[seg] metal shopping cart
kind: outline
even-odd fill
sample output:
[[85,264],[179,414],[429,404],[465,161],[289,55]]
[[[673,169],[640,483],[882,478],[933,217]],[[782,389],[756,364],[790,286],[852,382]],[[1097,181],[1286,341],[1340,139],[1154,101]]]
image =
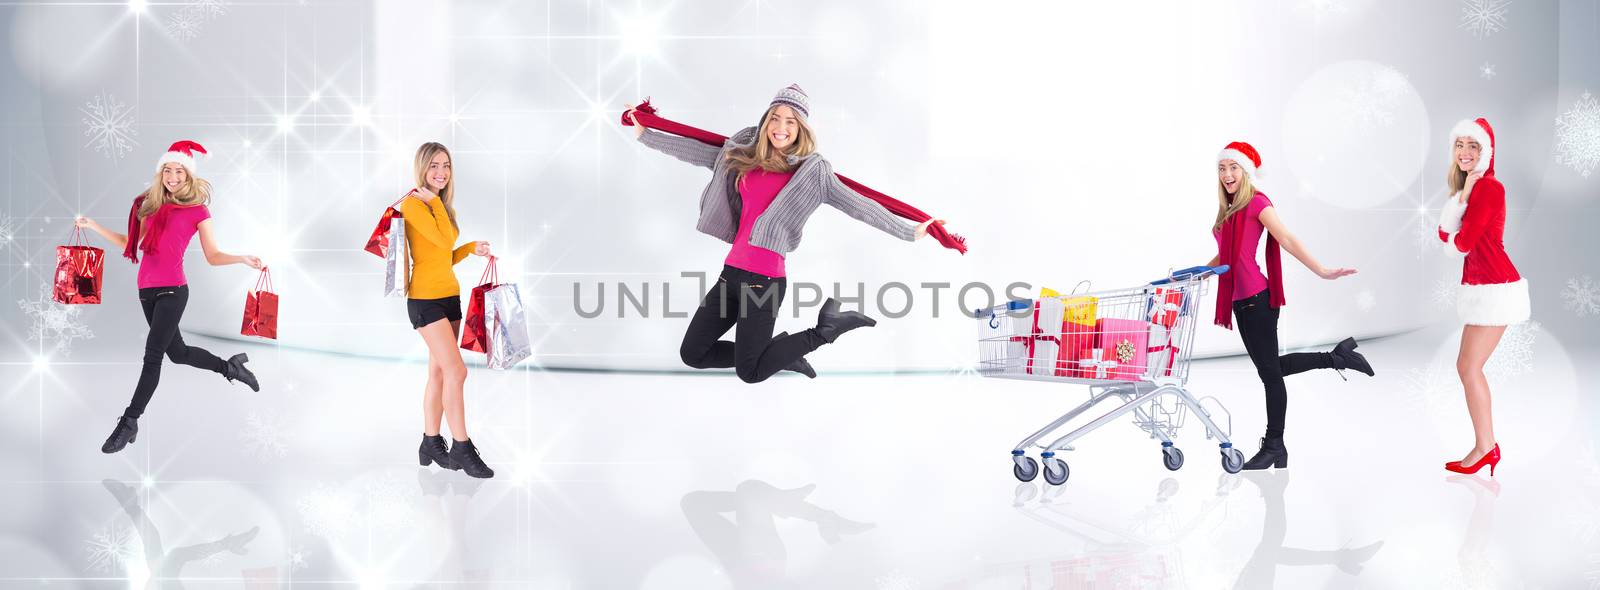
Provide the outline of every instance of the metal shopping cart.
[[[1185,457],[1172,440],[1192,410],[1205,427],[1207,438],[1219,440],[1223,470],[1234,474],[1243,466],[1243,454],[1230,444],[1231,415],[1227,416],[1228,429],[1219,428],[1202,401],[1210,401],[1225,415],[1227,410],[1215,397],[1196,399],[1186,388],[1198,306],[1211,277],[1228,271],[1227,265],[1214,267],[1200,266],[1169,273],[1168,277],[1135,288],[1061,295],[1046,292],[1034,301],[1020,300],[974,312],[979,322],[979,373],[987,377],[1088,384],[1090,399],[1018,443],[1012,453],[1014,475],[1021,481],[1031,481],[1041,472],[1040,463],[1025,455],[1027,450],[1039,447],[1045,481],[1058,486],[1068,479],[1070,470],[1056,452],[1074,450],[1071,443],[1094,430],[1132,412],[1134,423],[1161,443],[1163,464],[1171,471],[1181,468]],[[1045,445],[1037,442],[1102,402],[1114,399],[1121,405]]]

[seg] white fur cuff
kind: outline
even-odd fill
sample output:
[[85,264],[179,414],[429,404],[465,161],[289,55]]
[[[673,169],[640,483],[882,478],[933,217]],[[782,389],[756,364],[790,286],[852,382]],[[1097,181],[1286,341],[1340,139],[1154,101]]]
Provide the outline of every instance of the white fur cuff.
[[1438,225],[1440,230],[1448,234],[1453,234],[1460,231],[1462,222],[1467,206],[1458,199],[1453,196],[1447,199],[1441,211]]

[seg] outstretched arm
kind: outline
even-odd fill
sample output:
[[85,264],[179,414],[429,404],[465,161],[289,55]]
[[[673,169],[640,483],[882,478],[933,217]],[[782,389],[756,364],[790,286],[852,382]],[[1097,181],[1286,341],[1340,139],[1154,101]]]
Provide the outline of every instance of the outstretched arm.
[[919,226],[911,224],[902,220],[880,204],[858,193],[843,183],[833,172],[830,166],[824,164],[822,173],[826,192],[824,202],[838,209],[851,217],[881,230],[891,235],[907,241],[911,241],[926,234],[926,225]]
[[124,234],[110,231],[93,220],[79,215],[75,220],[75,227],[90,229],[101,236],[113,245],[119,250],[125,249],[128,237]]
[[637,140],[646,146],[691,164],[709,169],[713,168],[721,151],[721,146],[710,145],[695,139],[648,130],[634,118],[634,105],[628,105],[627,115],[632,125]]
[[213,266],[218,266],[234,264],[244,264],[260,271],[263,265],[259,258],[249,255],[236,255],[224,252],[217,248],[214,239],[211,220],[206,218],[197,225],[200,242],[206,261]]
[[1261,210],[1258,218],[1262,224],[1278,242],[1283,249],[1288,252],[1315,274],[1322,278],[1331,280],[1357,273],[1355,269],[1345,268],[1325,268],[1317,261],[1300,241],[1288,229],[1276,213],[1275,207],[1268,207]]

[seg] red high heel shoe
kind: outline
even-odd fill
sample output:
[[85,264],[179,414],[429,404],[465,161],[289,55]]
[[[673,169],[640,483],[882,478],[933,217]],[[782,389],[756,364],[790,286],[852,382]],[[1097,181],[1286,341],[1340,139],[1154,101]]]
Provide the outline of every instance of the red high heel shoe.
[[1480,470],[1486,465],[1490,468],[1493,477],[1495,469],[1501,458],[1500,450],[1497,443],[1493,448],[1475,463],[1469,466],[1463,466],[1460,461],[1453,461],[1445,463],[1445,468],[1449,471],[1457,473],[1468,474],[1474,474]]

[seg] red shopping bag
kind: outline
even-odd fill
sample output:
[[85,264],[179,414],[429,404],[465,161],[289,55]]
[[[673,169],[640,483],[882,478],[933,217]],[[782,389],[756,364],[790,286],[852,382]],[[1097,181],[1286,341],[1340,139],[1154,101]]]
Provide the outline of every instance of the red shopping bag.
[[479,284],[470,293],[467,311],[463,322],[461,348],[473,352],[488,353],[488,340],[485,313],[485,293],[496,286],[497,276],[496,257],[490,256]]
[[267,268],[263,267],[255,289],[247,294],[241,334],[247,336],[258,336],[276,340],[279,302],[278,296],[272,289],[270,274]]
[[84,241],[81,228],[76,228],[68,245],[57,247],[57,262],[52,293],[53,301],[65,304],[101,304],[101,290],[103,274],[104,249],[88,246]]
[[384,210],[377,225],[371,234],[364,249],[369,252],[381,258],[387,258],[388,249],[391,245],[391,219],[402,217],[397,205],[412,193],[408,192]]

